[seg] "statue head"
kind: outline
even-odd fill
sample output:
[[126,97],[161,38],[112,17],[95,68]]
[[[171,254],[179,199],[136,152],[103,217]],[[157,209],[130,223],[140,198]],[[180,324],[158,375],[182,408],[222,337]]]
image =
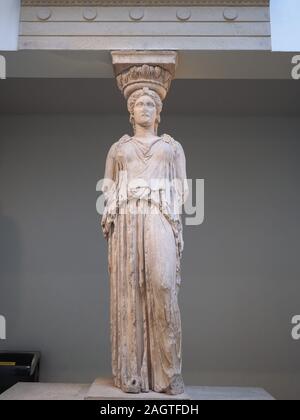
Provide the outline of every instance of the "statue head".
[[162,110],[162,101],[159,95],[155,91],[148,88],[149,87],[145,87],[135,91],[129,96],[127,103],[128,110],[130,114],[130,122],[133,126],[134,134],[136,125],[140,125],[145,127],[149,127],[153,126],[156,134],[160,120],[160,114]]

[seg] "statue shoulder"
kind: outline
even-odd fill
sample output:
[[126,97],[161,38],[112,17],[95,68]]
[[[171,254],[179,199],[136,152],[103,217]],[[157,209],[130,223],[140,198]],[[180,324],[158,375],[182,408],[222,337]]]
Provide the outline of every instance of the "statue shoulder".
[[118,145],[124,144],[124,143],[128,142],[131,138],[132,137],[127,134],[123,135],[116,143]]
[[181,152],[183,149],[181,143],[173,138],[173,137],[168,134],[163,134],[162,138],[163,138],[164,141],[172,145],[176,153],[177,152]]
[[162,138],[165,142],[173,145],[174,143],[175,145],[175,141],[173,137],[172,137],[168,134],[164,134],[163,133]]
[[114,158],[117,152],[119,147],[123,144],[131,139],[131,138],[129,135],[125,134],[118,140],[113,143],[110,148],[108,155],[113,158]]

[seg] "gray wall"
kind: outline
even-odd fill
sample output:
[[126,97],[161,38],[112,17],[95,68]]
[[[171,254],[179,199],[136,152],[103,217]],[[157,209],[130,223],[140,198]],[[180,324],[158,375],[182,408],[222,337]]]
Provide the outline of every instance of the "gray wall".
[[[188,178],[205,178],[205,223],[200,226],[185,227],[185,249],[183,263],[183,282],[180,297],[183,326],[184,375],[187,383],[201,385],[262,386],[278,398],[300,398],[300,343],[291,340],[291,317],[300,313],[299,217],[300,211],[299,185],[300,175],[299,118],[247,117],[183,117],[174,115],[163,117],[161,132],[168,132],[184,145],[188,164]],[[110,375],[109,318],[109,283],[106,264],[107,252],[95,206],[97,195],[94,185],[104,174],[105,156],[111,143],[130,130],[127,117],[89,115],[1,115],[0,122],[0,313],[6,316],[8,340],[0,342],[2,349],[37,350],[42,352],[42,381],[91,382],[97,375]]]

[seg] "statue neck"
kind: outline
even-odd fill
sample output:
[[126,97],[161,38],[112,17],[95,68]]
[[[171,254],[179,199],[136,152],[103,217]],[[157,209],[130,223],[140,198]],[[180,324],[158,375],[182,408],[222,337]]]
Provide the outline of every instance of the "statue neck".
[[157,133],[154,126],[150,127],[137,126],[136,124],[134,132],[134,136],[138,138],[151,139],[157,136]]

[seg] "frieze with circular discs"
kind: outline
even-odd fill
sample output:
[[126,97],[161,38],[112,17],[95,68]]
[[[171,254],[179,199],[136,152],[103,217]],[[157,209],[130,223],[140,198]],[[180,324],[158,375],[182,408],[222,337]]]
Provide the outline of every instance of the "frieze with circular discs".
[[130,10],[129,15],[130,19],[135,20],[133,21],[138,21],[143,19],[144,15],[144,9],[140,8],[135,8]]
[[182,21],[186,21],[190,19],[191,17],[191,10],[187,8],[178,8],[176,14],[178,19]]
[[95,8],[85,8],[83,12],[83,16],[85,20],[91,21],[96,19],[97,15],[97,9]]
[[50,8],[42,7],[44,8],[39,9],[37,13],[37,18],[40,20],[44,21],[49,20],[52,14],[52,12]]
[[238,17],[238,12],[235,8],[229,7],[231,8],[225,8],[223,12],[223,15],[226,20],[232,21],[237,19]]

